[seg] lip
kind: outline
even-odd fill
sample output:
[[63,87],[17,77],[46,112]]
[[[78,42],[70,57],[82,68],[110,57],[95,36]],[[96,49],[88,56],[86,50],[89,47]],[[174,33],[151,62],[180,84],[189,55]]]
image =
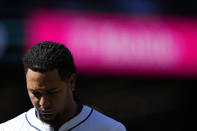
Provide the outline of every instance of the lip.
[[40,114],[47,115],[51,115],[55,113],[54,111],[39,111]]

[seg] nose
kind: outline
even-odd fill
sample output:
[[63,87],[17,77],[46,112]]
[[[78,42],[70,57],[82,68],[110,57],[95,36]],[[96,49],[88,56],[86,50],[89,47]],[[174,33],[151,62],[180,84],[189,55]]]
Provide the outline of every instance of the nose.
[[44,95],[40,97],[40,99],[39,104],[42,109],[44,109],[48,108],[49,104],[50,104],[49,99],[47,96]]

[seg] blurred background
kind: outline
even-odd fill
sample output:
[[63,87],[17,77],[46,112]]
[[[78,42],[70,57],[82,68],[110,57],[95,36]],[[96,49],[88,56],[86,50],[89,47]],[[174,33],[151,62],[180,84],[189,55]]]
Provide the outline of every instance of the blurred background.
[[174,130],[181,131],[195,128],[196,109],[195,104],[196,100],[197,60],[197,7],[197,2],[194,0],[173,1],[167,0],[82,0],[44,0],[40,1],[34,0],[27,1],[19,0],[7,0],[5,1],[0,1],[0,66],[1,78],[0,99],[1,105],[0,122],[6,121],[27,110],[32,107],[26,91],[25,77],[23,71],[23,67],[21,59],[25,51],[35,43],[47,40],[63,43],[72,51],[78,70],[77,94],[81,102],[93,107],[107,115],[121,122],[126,126],[128,131],[132,130],[137,131],[159,131]]

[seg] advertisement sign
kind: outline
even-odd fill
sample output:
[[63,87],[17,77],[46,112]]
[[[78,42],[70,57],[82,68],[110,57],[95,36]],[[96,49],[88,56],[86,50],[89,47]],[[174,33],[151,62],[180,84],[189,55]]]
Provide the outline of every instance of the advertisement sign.
[[197,19],[192,18],[165,16],[141,16],[117,14],[91,13],[85,12],[81,13],[77,12],[66,12],[51,10],[41,10],[30,13],[26,20],[25,31],[25,42],[24,51],[28,50],[33,44],[47,40],[65,44],[71,51],[78,69],[79,74],[102,75],[112,75],[135,76],[137,75],[142,76],[197,76]]

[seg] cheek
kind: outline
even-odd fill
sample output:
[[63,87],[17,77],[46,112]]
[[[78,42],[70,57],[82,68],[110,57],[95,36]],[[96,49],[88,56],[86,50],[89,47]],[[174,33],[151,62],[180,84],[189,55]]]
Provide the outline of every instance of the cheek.
[[68,101],[68,94],[64,91],[63,91],[57,95],[56,96],[55,100],[54,98],[53,100],[54,106],[55,106],[60,109],[63,107],[64,107],[64,104],[65,106],[67,102],[65,101]]
[[53,101],[54,105],[58,106],[62,106],[60,105],[64,104],[65,100],[66,99],[65,94],[61,93],[57,95],[55,96],[57,97],[53,97]]

